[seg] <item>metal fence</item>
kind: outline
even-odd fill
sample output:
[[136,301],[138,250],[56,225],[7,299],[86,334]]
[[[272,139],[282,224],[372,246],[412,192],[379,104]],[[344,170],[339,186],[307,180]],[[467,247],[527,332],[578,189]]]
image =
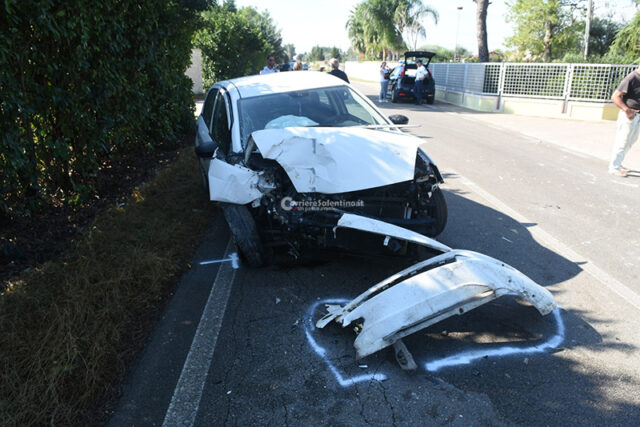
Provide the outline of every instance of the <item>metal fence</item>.
[[562,99],[566,101],[579,101],[606,102],[624,77],[638,67],[637,65],[579,64],[553,64],[509,63],[435,63],[430,66],[437,86],[455,91],[487,95],[540,98],[549,99]]

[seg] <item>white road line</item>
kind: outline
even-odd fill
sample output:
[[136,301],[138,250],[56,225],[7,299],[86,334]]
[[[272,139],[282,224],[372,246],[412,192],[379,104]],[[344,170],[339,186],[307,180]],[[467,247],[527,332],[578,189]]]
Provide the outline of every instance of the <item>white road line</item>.
[[[222,263],[219,268],[192,343],[163,422],[163,426],[191,426],[195,421],[207,376],[210,366],[234,279],[236,270],[232,268],[231,263]],[[234,245],[230,239],[223,257],[227,258],[234,249]]]
[[[546,245],[557,253],[574,262],[579,261],[585,262],[579,266],[582,269],[621,297],[637,309],[640,310],[640,295],[598,267],[591,261],[580,255],[542,229],[538,224],[526,227],[532,236],[545,243]],[[511,217],[518,222],[532,224],[532,222],[474,183],[450,168],[447,172],[455,174],[462,184],[468,187],[498,210]]]
[[613,179],[609,181],[615,184],[626,186],[634,188],[638,188],[638,186],[637,184],[633,184],[626,182],[619,181],[617,180],[613,180]]

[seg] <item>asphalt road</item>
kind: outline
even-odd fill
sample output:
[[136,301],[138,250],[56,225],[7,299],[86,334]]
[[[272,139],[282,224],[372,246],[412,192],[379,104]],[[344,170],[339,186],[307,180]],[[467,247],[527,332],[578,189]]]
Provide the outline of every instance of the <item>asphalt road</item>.
[[[471,425],[640,424],[640,358],[638,354],[640,322],[639,243],[636,221],[640,205],[637,188],[612,181],[602,161],[575,154],[512,132],[486,126],[472,117],[474,113],[444,104],[422,106],[382,104],[384,112],[407,114],[413,124],[422,125],[410,131],[425,140],[426,149],[445,175],[445,194],[449,207],[449,223],[439,240],[451,247],[478,251],[510,263],[552,292],[561,309],[545,317],[510,295],[417,333],[405,340],[419,367],[409,374],[399,368],[390,351],[383,351],[355,362],[352,329],[331,325],[320,331],[312,326],[322,314],[324,302],[351,300],[373,284],[409,265],[409,260],[336,257],[327,262],[300,266],[232,270],[230,263],[199,265],[200,261],[225,258],[231,250],[228,233],[221,215],[213,219],[213,226],[170,305],[125,384],[119,407],[112,417],[111,425],[425,425],[438,424]],[[374,99],[378,85],[357,85]]]

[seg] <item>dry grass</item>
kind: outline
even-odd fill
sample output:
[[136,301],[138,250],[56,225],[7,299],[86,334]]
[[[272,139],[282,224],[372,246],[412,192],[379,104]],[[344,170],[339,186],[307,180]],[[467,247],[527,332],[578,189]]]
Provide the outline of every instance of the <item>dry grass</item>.
[[162,307],[179,273],[185,270],[192,255],[213,215],[213,209],[207,202],[201,189],[193,152],[191,148],[183,150],[177,163],[159,173],[153,181],[135,192],[125,206],[111,209],[101,215],[73,246],[68,255],[19,278],[0,297],[0,421],[7,425],[43,424],[62,425],[85,423],[98,402],[104,402],[123,377],[127,366],[133,359],[148,332],[150,322]]

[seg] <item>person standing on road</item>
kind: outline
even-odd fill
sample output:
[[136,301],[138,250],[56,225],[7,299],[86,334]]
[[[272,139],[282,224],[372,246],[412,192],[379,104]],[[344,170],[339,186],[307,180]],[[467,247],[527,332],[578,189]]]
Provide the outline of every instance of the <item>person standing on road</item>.
[[427,71],[423,64],[422,60],[418,59],[416,62],[416,66],[417,66],[415,82],[414,87],[412,91],[416,97],[416,105],[422,105],[422,96],[424,89],[424,81],[427,75]]
[[636,141],[640,130],[640,67],[624,78],[610,99],[620,108],[617,120],[616,131],[616,136],[609,166],[609,173],[623,177],[627,176],[629,170],[622,165],[623,160],[629,150]]
[[279,70],[276,64],[274,55],[269,55],[267,58],[267,64],[260,72],[261,75],[266,74],[276,73],[280,71]]
[[299,59],[297,59],[293,67],[293,71],[304,71],[302,61]]
[[379,102],[387,102],[386,99],[387,91],[389,83],[389,70],[387,66],[386,62],[383,61],[380,68],[380,77],[381,89],[379,98]]
[[329,61],[331,68],[332,68],[329,74],[333,75],[343,80],[348,83],[350,83],[350,82],[346,74],[346,73],[339,69],[339,61],[335,58],[331,58]]

